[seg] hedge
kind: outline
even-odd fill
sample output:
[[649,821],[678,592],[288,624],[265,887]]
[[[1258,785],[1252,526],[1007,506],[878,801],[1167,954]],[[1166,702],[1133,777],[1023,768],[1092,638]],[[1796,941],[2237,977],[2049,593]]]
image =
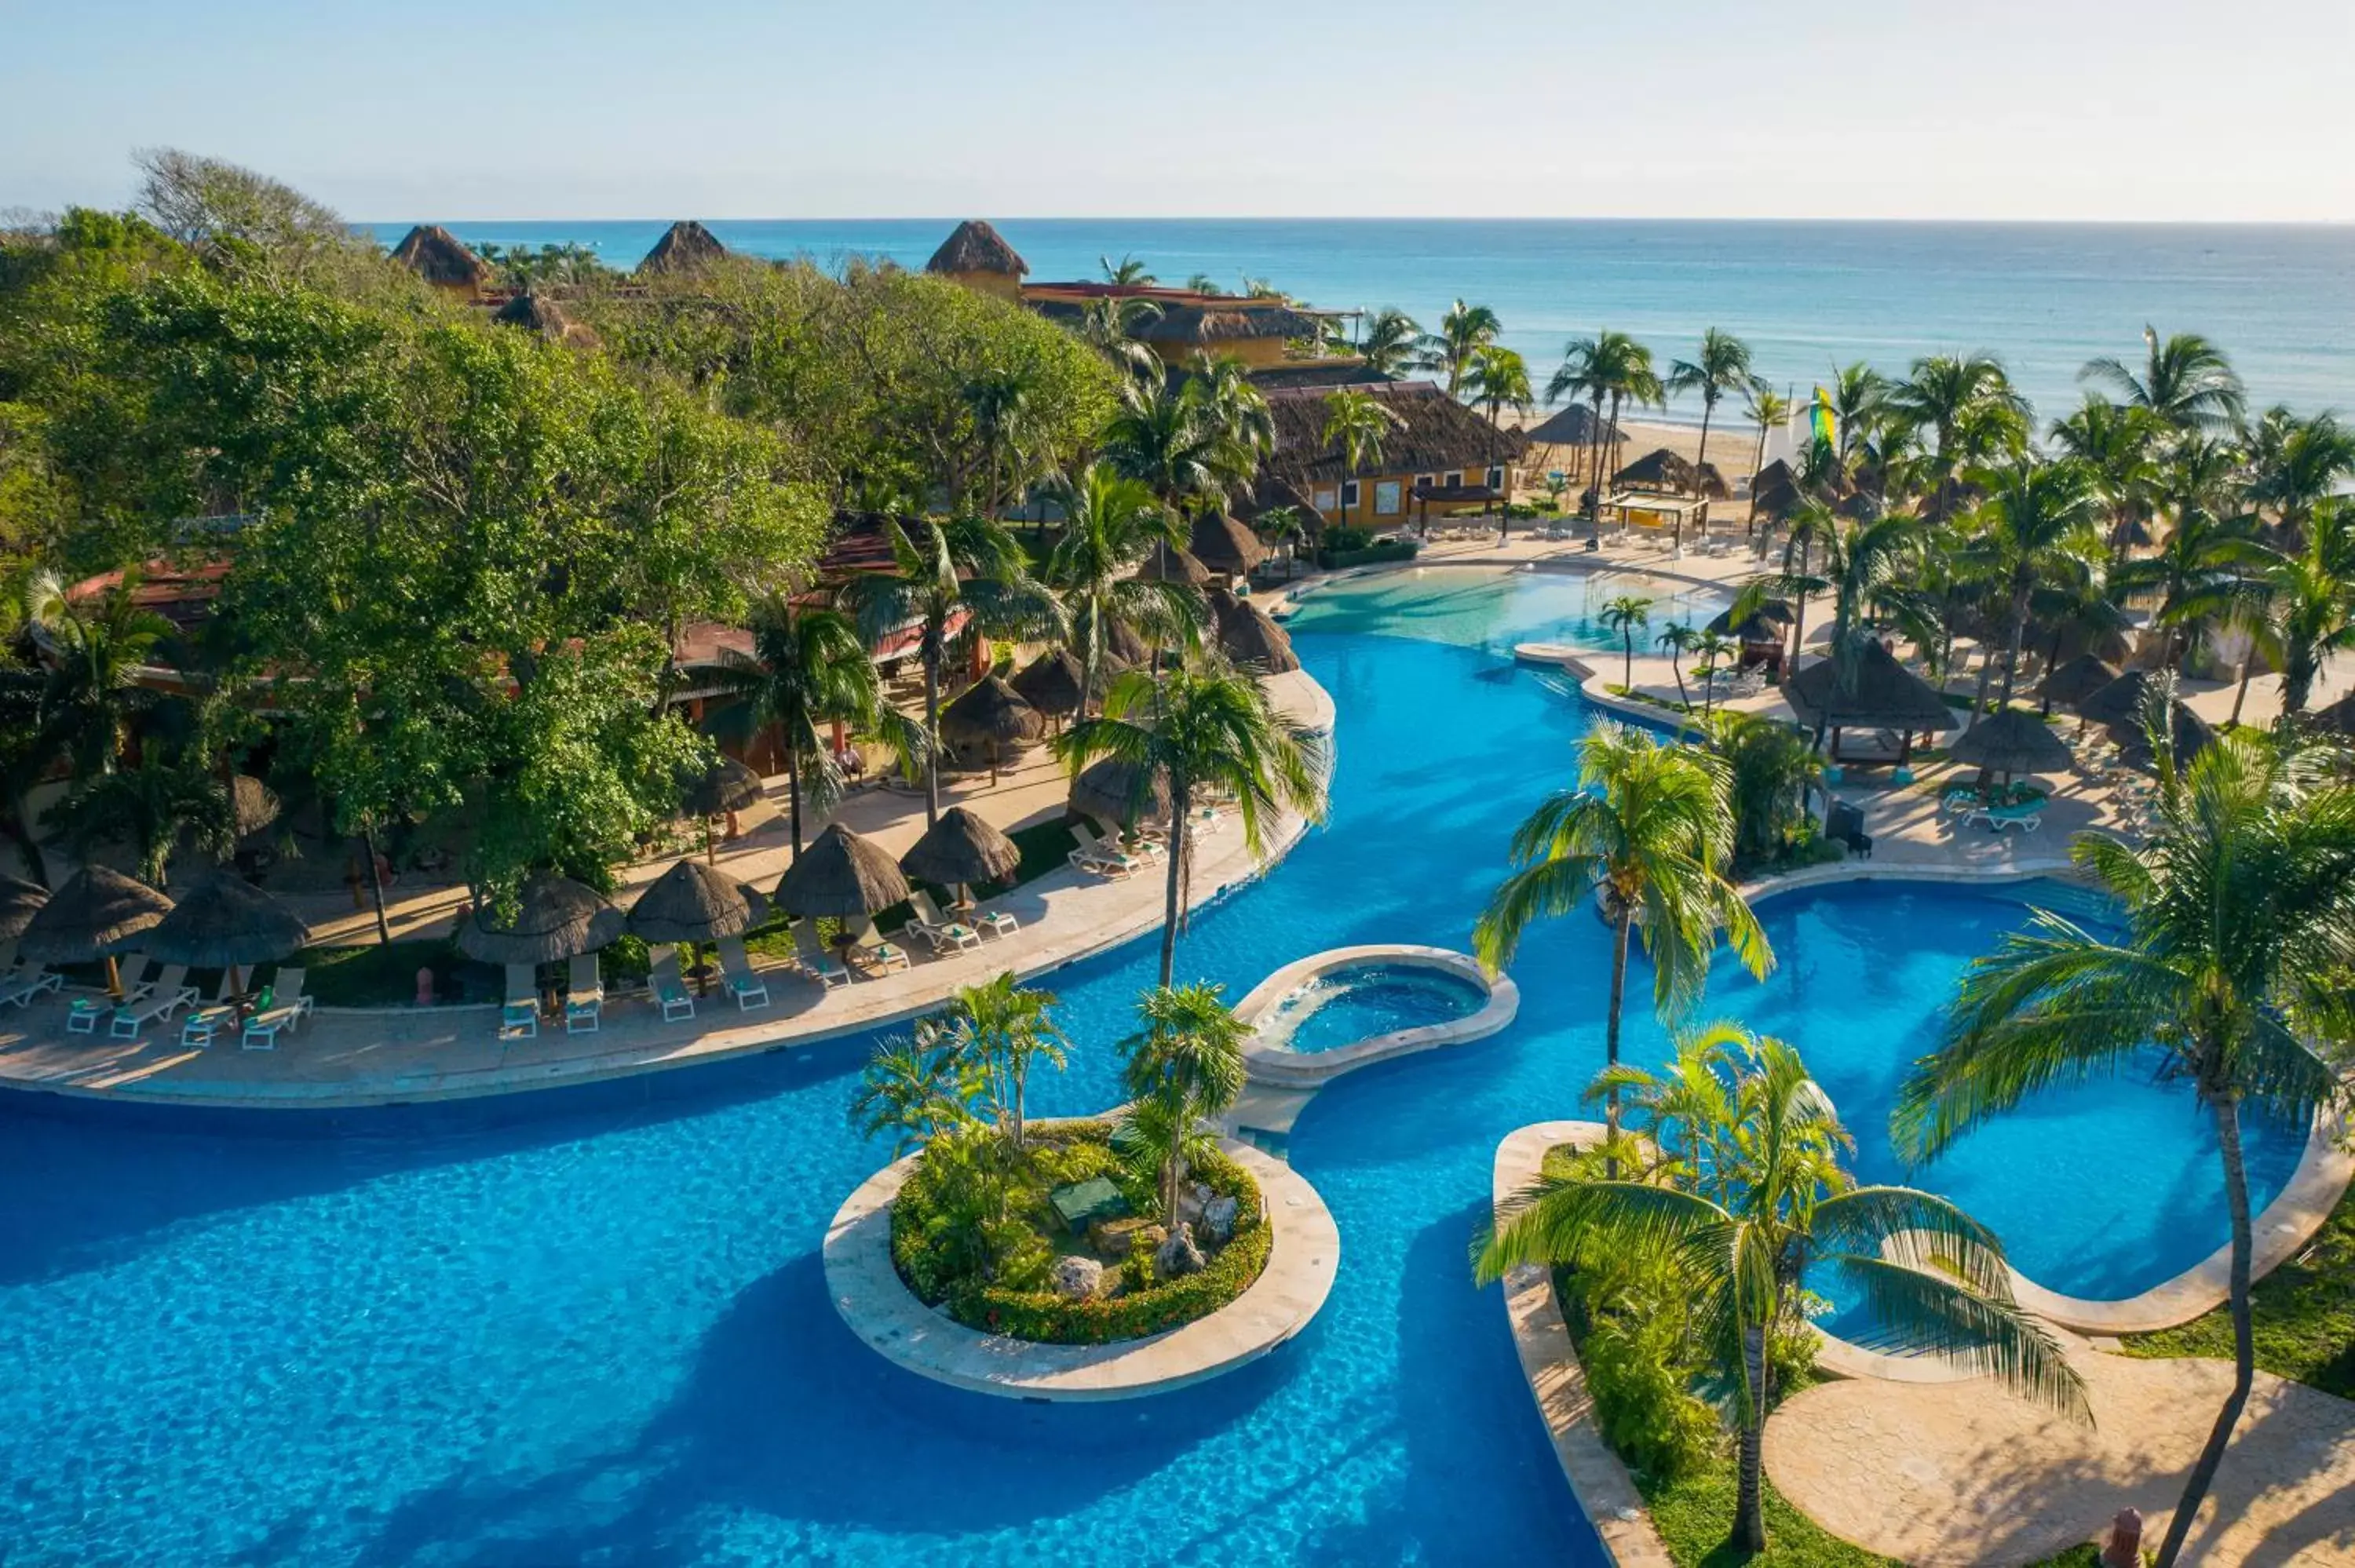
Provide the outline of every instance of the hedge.
[[1419,549],[1418,542],[1410,539],[1393,538],[1361,548],[1347,550],[1319,549],[1316,557],[1318,566],[1325,570],[1342,569],[1358,566],[1411,560],[1414,558]]

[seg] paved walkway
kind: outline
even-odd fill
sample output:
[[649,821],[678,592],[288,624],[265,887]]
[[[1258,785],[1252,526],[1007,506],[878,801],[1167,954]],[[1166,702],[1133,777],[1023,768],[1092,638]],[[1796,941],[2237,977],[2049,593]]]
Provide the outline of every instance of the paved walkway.
[[[2095,1420],[2090,1426],[2065,1420],[1983,1381],[1930,1385],[1868,1380],[1827,1383],[1793,1397],[1768,1423],[1764,1463],[1776,1488],[1820,1524],[1860,1546],[1924,1568],[2029,1563],[2096,1536],[2121,1507],[2135,1506],[2146,1517],[2146,1543],[2156,1545],[2232,1381],[2229,1363],[2195,1360],[2149,1361],[2101,1353],[2073,1340],[2072,1358],[2086,1380]],[[2262,1372],[2184,1561],[2255,1566],[2355,1563],[2355,1404]]]

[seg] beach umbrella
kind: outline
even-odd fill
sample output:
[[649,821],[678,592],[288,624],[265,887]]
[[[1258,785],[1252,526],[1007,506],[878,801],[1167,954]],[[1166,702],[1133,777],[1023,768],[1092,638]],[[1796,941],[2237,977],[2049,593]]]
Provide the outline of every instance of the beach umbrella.
[[1002,881],[1014,874],[1021,861],[1020,850],[1004,833],[967,808],[958,806],[946,811],[900,860],[900,870],[911,879],[950,887]]
[[44,963],[77,962],[105,959],[109,991],[118,1001],[123,993],[114,955],[116,945],[157,925],[173,908],[171,901],[155,889],[108,867],[94,864],[87,866],[53,893],[27,923],[18,939],[19,955]]
[[1777,519],[1784,517],[1798,506],[1802,499],[1796,476],[1786,461],[1777,458],[1764,466],[1753,479],[1751,497],[1755,509]]
[[1079,711],[1084,671],[1078,658],[1065,649],[1050,649],[1014,675],[1010,683],[1016,694],[1044,715],[1058,718],[1071,716]]
[[1287,631],[1255,605],[1223,589],[1209,589],[1209,599],[1217,621],[1219,642],[1231,660],[1270,674],[1288,673],[1301,668]]
[[[2216,740],[2215,728],[2179,699],[2170,705],[2170,744],[2178,766],[2185,765]],[[2147,736],[2138,716],[2128,724],[2109,726],[2111,735],[2119,744],[2121,760],[2131,766],[2148,768],[2156,760]]]
[[774,903],[792,916],[830,916],[849,920],[869,916],[908,898],[909,885],[898,865],[881,846],[834,822],[788,868],[775,889]]
[[2042,773],[2067,770],[2073,761],[2066,747],[2040,716],[2024,709],[2009,708],[1983,719],[1950,745],[1950,754],[1958,761],[2003,775],[2007,783],[2014,773]]
[[117,944],[123,948],[135,947],[159,961],[229,970],[229,991],[241,991],[239,971],[249,966],[284,959],[302,948],[309,938],[305,923],[282,901],[226,871],[211,871],[155,926]]
[[1073,811],[1130,831],[1140,819],[1166,819],[1171,808],[1167,777],[1158,769],[1148,769],[1117,758],[1106,758],[1090,765],[1074,779],[1069,796],[1069,808]]
[[1242,577],[1267,559],[1271,552],[1249,527],[1232,516],[1214,512],[1197,517],[1192,525],[1187,552],[1211,573]]
[[1108,619],[1104,624],[1103,644],[1099,651],[1099,673],[1114,673],[1135,668],[1148,666],[1153,661],[1153,652],[1140,634],[1124,622]]
[[756,890],[703,863],[686,859],[675,863],[638,895],[624,919],[629,932],[650,943],[706,943],[742,934],[762,924],[768,916],[768,900]]
[[721,753],[706,768],[689,773],[685,779],[678,816],[707,818],[746,810],[765,800],[765,786],[760,775],[743,762]]
[[455,941],[461,952],[482,962],[501,965],[537,965],[560,961],[604,948],[624,933],[623,915],[593,889],[551,873],[535,872],[525,879],[513,916],[503,921],[488,905],[461,918]]
[[2045,704],[2078,707],[2087,698],[2119,680],[2120,672],[2104,661],[2089,653],[2070,659],[2050,670],[2039,684],[2038,694]]
[[1038,740],[1045,729],[1045,718],[1000,677],[993,673],[984,676],[941,710],[939,728],[943,737],[953,744],[983,746],[987,755],[993,786],[998,781],[999,747],[1027,744]]
[[48,891],[30,882],[0,874],[0,941],[13,940],[20,937],[34,916],[49,900]]
[[1162,541],[1156,544],[1153,551],[1135,574],[1140,580],[1172,583],[1199,588],[1208,584],[1212,574],[1188,550]]

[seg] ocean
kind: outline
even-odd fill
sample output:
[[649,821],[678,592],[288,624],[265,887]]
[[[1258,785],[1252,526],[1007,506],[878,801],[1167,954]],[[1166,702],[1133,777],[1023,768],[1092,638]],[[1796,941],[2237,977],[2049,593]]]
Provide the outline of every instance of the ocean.
[[[2257,408],[2283,402],[2303,413],[2355,408],[2355,227],[1621,220],[1188,219],[994,219],[1040,280],[1100,277],[1100,258],[1135,255],[1166,283],[1203,272],[1231,291],[1257,277],[1319,307],[1402,308],[1430,327],[1455,297],[1491,306],[1541,389],[1571,338],[1604,328],[1626,331],[1651,345],[1663,369],[1713,325],[1750,342],[1758,373],[1803,395],[1838,364],[1862,359],[1895,375],[1922,354],[1983,350],[1999,355],[2045,421],[2076,406],[2080,366],[2093,356],[2138,357],[2143,326],[2204,333],[2230,353]],[[808,257],[827,267],[856,254],[921,267],[955,220],[713,220],[708,227],[730,248],[766,258]],[[584,244],[616,267],[634,266],[668,221],[451,222],[467,242]],[[407,223],[368,226],[389,246]]]

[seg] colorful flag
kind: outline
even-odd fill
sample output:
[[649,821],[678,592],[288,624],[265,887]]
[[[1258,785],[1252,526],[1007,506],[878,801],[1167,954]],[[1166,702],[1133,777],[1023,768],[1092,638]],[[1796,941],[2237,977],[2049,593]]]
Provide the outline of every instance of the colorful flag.
[[1837,447],[1837,424],[1829,396],[1826,388],[1818,385],[1815,389],[1814,402],[1812,411],[1812,432],[1813,440]]

